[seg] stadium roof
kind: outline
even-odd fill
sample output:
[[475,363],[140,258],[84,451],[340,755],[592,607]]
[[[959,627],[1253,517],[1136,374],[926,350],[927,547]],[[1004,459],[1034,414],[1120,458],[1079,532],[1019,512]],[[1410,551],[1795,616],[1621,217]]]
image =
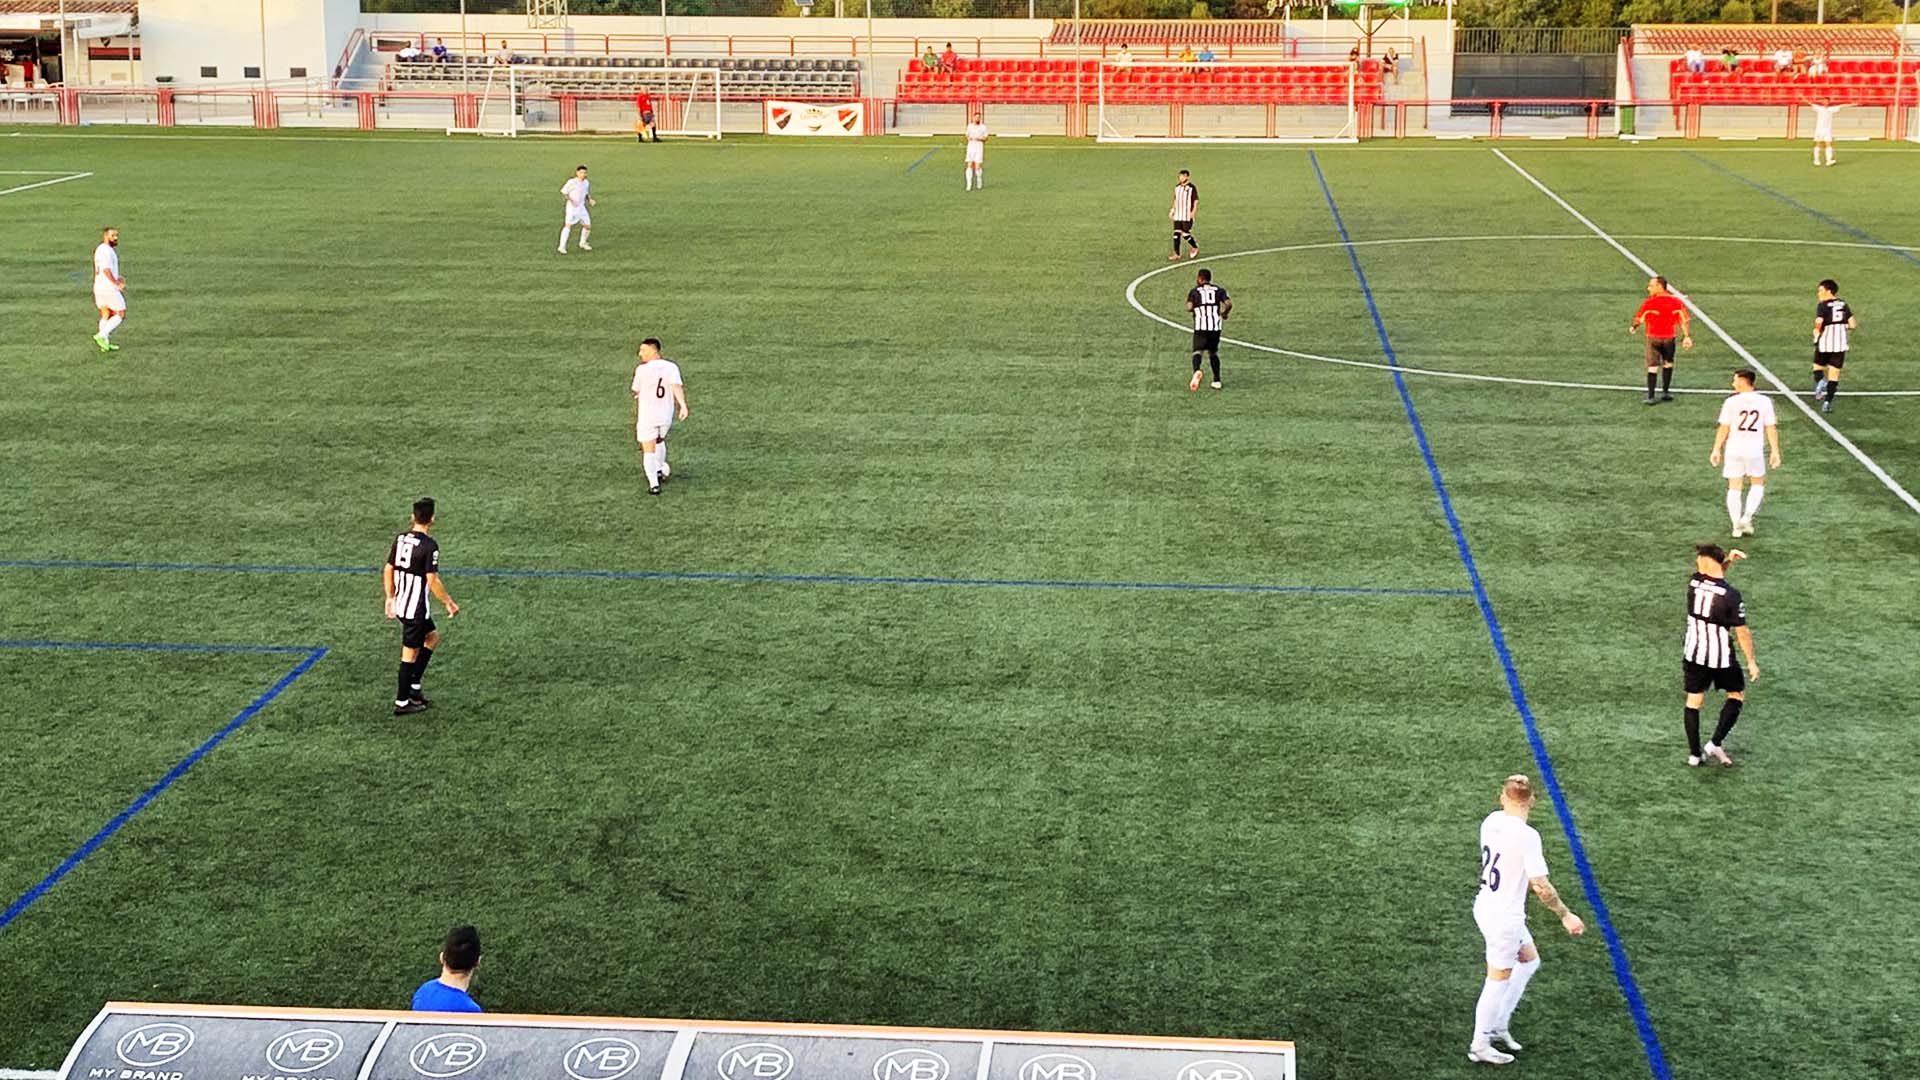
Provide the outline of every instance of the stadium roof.
[[[138,0],[66,0],[65,11],[68,18],[102,15],[134,15],[138,13]],[[59,15],[62,7],[60,0],[0,0],[0,15]]]

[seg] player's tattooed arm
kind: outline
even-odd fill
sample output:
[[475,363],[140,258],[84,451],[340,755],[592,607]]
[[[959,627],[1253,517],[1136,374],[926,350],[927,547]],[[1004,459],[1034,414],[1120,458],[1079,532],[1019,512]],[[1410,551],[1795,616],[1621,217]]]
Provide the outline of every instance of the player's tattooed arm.
[[1530,878],[1530,887],[1541,903],[1556,915],[1564,917],[1570,913],[1568,908],[1549,879],[1543,876]]

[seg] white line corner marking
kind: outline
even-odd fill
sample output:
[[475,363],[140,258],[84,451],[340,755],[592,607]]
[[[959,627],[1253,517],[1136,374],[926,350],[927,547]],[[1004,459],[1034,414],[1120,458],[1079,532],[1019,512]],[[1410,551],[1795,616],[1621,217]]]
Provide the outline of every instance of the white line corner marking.
[[92,177],[94,172],[79,172],[60,176],[55,178],[16,186],[0,190],[0,196],[8,195],[25,191]]
[[[1676,294],[1695,316],[1760,375],[1780,391],[1812,422],[1852,456],[1914,512],[1920,513],[1920,501],[1897,482],[1876,462],[1817,413],[1803,400],[1789,392],[1784,382],[1728,333],[1687,295],[1676,290]],[[1492,152],[1517,173],[1650,277],[1658,275],[1654,268],[1603,230],[1594,222],[1496,147]]]

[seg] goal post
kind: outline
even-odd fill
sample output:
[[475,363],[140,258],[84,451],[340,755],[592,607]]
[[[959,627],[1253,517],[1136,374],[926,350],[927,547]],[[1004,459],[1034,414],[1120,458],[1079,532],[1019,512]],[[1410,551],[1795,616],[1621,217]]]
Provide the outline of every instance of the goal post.
[[477,99],[464,96],[456,100],[455,123],[446,129],[448,135],[471,134],[516,137],[521,127],[521,107],[518,77],[515,64],[495,64],[488,67],[486,79]]
[[722,135],[723,72],[715,68],[686,68],[682,69],[650,69],[635,89],[643,87],[656,99],[656,132],[664,137],[721,139]]
[[1203,61],[1135,61],[1128,63],[1103,61],[1096,66],[1096,140],[1105,143],[1357,143],[1360,71],[1341,60]]

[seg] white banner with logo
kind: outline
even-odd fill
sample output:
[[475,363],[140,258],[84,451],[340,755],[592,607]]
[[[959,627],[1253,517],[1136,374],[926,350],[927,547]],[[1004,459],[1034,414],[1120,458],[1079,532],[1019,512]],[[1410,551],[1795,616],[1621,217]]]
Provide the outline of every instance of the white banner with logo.
[[764,101],[764,129],[766,134],[775,135],[815,137],[855,137],[864,134],[865,106],[860,102],[834,103],[818,103],[787,101],[769,99]]

